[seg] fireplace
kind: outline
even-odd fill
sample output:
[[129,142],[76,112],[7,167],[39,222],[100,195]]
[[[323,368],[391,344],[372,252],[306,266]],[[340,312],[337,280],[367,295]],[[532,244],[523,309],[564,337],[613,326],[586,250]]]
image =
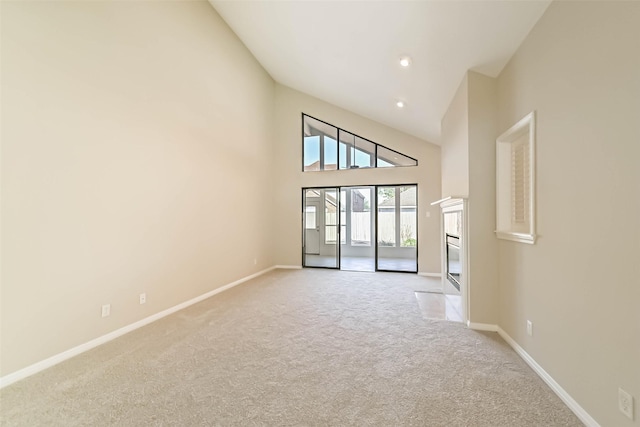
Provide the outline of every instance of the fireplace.
[[445,258],[446,278],[458,290],[460,290],[461,276],[462,269],[461,262],[462,218],[462,211],[444,211]]
[[460,253],[460,237],[449,234],[446,234],[446,274],[449,281],[456,289],[460,290],[460,276],[461,272]]
[[441,270],[442,292],[448,297],[460,297],[463,321],[468,322],[469,317],[468,290],[469,284],[468,269],[467,242],[468,242],[466,221],[467,199],[463,197],[450,196],[431,203],[432,206],[439,206],[442,214],[441,229],[442,236],[441,245]]

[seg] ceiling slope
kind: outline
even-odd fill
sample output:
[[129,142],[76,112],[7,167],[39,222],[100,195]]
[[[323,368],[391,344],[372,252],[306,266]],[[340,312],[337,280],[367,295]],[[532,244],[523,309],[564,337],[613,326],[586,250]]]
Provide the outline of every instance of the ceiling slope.
[[[497,76],[549,5],[550,1],[292,1],[237,1],[209,0],[213,6],[273,78],[280,83],[422,139],[438,144],[440,136],[440,121],[465,73],[470,69],[493,77]],[[411,66],[403,69],[398,60],[404,55],[411,56]],[[406,106],[401,109],[395,105],[401,99]]]

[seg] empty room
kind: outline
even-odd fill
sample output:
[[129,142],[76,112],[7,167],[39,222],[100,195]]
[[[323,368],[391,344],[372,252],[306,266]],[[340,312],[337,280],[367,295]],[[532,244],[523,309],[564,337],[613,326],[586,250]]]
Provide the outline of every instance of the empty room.
[[8,426],[274,425],[565,426],[640,427],[640,125],[640,1],[461,0],[387,1],[220,0],[30,1],[1,0],[0,5],[0,424]]

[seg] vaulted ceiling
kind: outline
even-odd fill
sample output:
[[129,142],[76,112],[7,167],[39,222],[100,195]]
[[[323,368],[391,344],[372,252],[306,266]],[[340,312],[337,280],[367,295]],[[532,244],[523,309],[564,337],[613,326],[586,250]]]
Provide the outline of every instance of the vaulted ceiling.
[[[441,120],[466,71],[473,70],[493,77],[497,76],[551,2],[522,0],[498,1],[475,0],[471,1],[444,0],[440,1],[249,1],[209,0],[213,6],[273,78],[280,83],[376,121],[434,143],[439,144]],[[402,67],[399,62],[403,56],[411,57],[410,67]],[[399,100],[405,104],[402,109],[396,105]]]

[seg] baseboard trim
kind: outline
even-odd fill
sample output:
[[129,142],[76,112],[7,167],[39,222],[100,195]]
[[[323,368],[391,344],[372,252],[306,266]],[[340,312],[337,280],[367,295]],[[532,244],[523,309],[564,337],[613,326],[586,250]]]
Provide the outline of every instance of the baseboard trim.
[[0,389],[44,370],[71,358],[115,339],[119,337],[174,313],[204,300],[275,269],[283,267],[277,266],[273,266],[235,281],[194,298],[167,309],[128,325],[107,334],[94,339],[36,363],[4,376],[0,378]]
[[498,327],[497,332],[514,350],[558,396],[587,427],[600,427],[600,425],[570,396],[568,392],[561,387],[520,345],[507,334],[502,328]]
[[476,322],[467,321],[467,327],[471,329],[481,331],[498,332],[498,326],[494,324],[474,323]]
[[418,275],[421,276],[430,277],[434,277],[441,278],[443,274],[439,273],[422,272],[418,272]]
[[[301,266],[285,265],[276,265],[235,281],[138,321],[58,354],[7,375],[0,377],[0,389],[19,381],[69,359],[135,330],[236,286],[275,269],[301,269]],[[587,427],[601,427],[596,421],[515,341],[498,325],[478,323],[468,321],[467,326],[473,330],[497,332],[514,350],[574,413]],[[440,273],[418,273],[418,275],[432,277],[441,277]]]

